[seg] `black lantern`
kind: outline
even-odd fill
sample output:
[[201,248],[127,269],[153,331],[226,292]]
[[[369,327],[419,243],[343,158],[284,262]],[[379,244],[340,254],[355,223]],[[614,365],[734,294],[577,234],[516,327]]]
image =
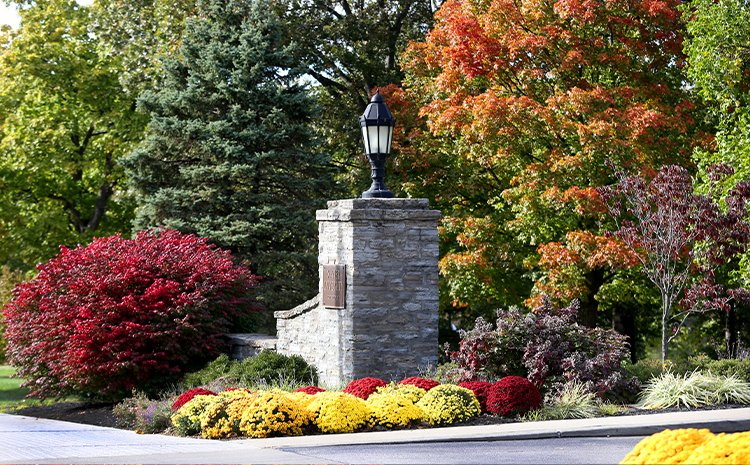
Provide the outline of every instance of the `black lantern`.
[[390,155],[395,119],[378,90],[371,100],[360,120],[365,154],[371,165],[371,177],[373,181],[370,189],[362,194],[362,198],[394,198],[394,193],[386,188],[383,181],[385,174],[385,162]]

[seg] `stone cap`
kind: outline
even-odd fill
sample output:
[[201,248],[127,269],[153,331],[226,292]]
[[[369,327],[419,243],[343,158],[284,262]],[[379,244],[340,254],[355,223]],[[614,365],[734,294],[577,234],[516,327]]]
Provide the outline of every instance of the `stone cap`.
[[369,199],[359,198],[348,199],[328,201],[327,204],[328,209],[336,208],[352,210],[355,209],[384,209],[429,210],[429,199],[399,198],[373,198]]
[[392,198],[394,199],[351,199],[328,201],[328,210],[316,210],[316,220],[321,221],[383,221],[438,221],[441,217],[441,212],[437,210],[429,210],[429,199]]
[[277,337],[266,334],[256,333],[233,333],[224,335],[230,340],[232,344],[237,345],[250,346],[257,349],[270,350],[276,350]]
[[319,293],[316,296],[309,300],[297,306],[290,310],[282,311],[278,311],[274,312],[274,317],[277,319],[290,319],[309,311],[319,306],[321,297]]

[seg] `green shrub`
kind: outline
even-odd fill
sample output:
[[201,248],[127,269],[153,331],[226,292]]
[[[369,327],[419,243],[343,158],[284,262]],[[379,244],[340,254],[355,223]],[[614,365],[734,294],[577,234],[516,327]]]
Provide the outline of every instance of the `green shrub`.
[[173,413],[171,406],[173,401],[171,399],[157,400],[149,400],[145,393],[139,392],[134,392],[133,397],[127,398],[113,407],[113,412],[117,419],[118,425],[127,428],[149,434],[160,433],[167,429],[171,424],[171,417]]
[[263,351],[257,356],[240,361],[230,360],[225,353],[208,364],[205,368],[197,372],[186,375],[183,381],[186,386],[195,386],[206,385],[219,378],[232,379],[239,385],[251,386],[259,384],[272,385],[282,385],[288,388],[290,384],[309,385],[316,385],[318,380],[316,367],[309,365],[300,355],[288,356],[272,351]]
[[709,372],[716,376],[723,376],[730,377],[734,375],[739,379],[745,382],[750,382],[750,358],[740,360],[738,359],[713,360],[706,357],[691,357],[683,364],[679,366],[680,372],[685,373],[698,370],[704,373]]
[[660,375],[663,370],[661,361],[654,359],[643,359],[634,364],[626,363],[621,366],[627,378],[636,377],[643,386],[653,378]]

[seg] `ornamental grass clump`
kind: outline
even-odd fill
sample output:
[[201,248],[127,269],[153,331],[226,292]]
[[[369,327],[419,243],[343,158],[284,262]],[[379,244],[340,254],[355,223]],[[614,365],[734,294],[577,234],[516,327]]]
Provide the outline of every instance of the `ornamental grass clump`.
[[[389,428],[400,426],[404,426],[423,421],[424,414],[420,408],[415,405],[413,401],[406,397],[392,393],[377,393],[370,396],[366,402],[368,408],[371,415],[371,423]],[[416,389],[421,389],[415,386]]]
[[[695,429],[691,428],[672,430],[668,429],[645,438],[637,444],[631,452],[626,455],[621,464],[679,464],[683,463],[696,464],[690,458],[694,451],[706,443],[714,439],[714,435],[707,429]],[[707,462],[711,464],[720,462]]]
[[369,377],[365,377],[365,378],[354,380],[348,384],[342,392],[358,397],[365,400],[380,387],[388,385],[381,379]]
[[735,403],[746,404],[750,403],[750,384],[743,382],[734,376],[726,377],[717,377],[710,374],[705,375],[697,371],[681,376],[668,371],[650,381],[640,396],[640,405],[646,408],[660,408],[677,407],[681,405],[688,407],[698,407],[706,405],[725,403]]
[[244,406],[239,425],[241,432],[250,437],[263,438],[284,435],[297,436],[302,434],[302,428],[310,423],[310,413],[293,398],[285,394],[266,392],[253,397],[250,403]]
[[368,422],[370,414],[364,400],[353,395],[342,392],[333,392],[329,391],[317,394],[307,408],[311,415],[312,421],[319,430],[325,433],[351,433],[365,426]]
[[487,397],[489,392],[489,388],[494,384],[482,381],[467,381],[459,384],[460,387],[466,388],[472,391],[475,395],[481,406],[482,413],[487,413]]
[[201,433],[201,418],[211,406],[222,401],[221,397],[214,395],[197,395],[177,410],[171,419],[173,425],[180,436],[191,436]]
[[683,462],[687,464],[750,464],[750,432],[745,432],[730,434],[720,433],[712,439],[703,443],[700,447],[696,448],[693,453]]
[[594,393],[589,392],[583,384],[577,381],[573,381],[565,384],[562,389],[552,396],[548,396],[548,400],[542,409],[542,416],[548,419],[589,418],[595,416],[599,409],[598,408]]
[[397,383],[400,385],[413,385],[428,391],[433,388],[441,384],[436,381],[431,379],[427,379],[419,377],[409,377]]
[[510,416],[520,414],[524,414],[532,410],[540,409],[542,406],[542,400],[540,390],[526,379],[516,376],[507,376],[491,386],[488,391],[487,404],[487,410],[491,413],[501,416]]
[[407,398],[407,399],[416,404],[426,393],[427,391],[424,389],[412,384],[397,384],[391,383],[383,387],[378,387],[376,392],[371,395],[368,400],[375,396],[386,395],[393,395]]
[[428,391],[417,404],[424,414],[424,419],[434,425],[447,425],[452,423],[465,421],[481,414],[481,406],[471,390],[458,386],[447,384],[443,384]]

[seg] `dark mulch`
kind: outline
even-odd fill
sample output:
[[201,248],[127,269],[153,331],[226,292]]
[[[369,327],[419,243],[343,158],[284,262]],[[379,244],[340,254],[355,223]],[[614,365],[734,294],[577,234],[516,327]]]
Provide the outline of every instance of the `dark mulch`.
[[115,404],[110,403],[86,403],[64,402],[50,405],[26,407],[10,412],[14,414],[32,417],[72,422],[76,423],[110,427],[117,427],[117,420],[112,410]]
[[[79,403],[68,402],[45,406],[28,407],[17,410],[11,413],[32,417],[66,421],[77,423],[113,427],[117,427],[117,420],[112,411],[114,404],[108,403]],[[694,408],[683,408],[651,409],[650,410],[630,408],[620,413],[620,415],[643,415],[661,413],[740,408],[745,408],[749,406],[738,404],[723,404]],[[515,418],[505,418],[484,414],[453,426],[471,426],[510,423],[520,421]],[[432,426],[424,424],[411,428],[423,428]],[[380,428],[373,428],[373,432]]]

